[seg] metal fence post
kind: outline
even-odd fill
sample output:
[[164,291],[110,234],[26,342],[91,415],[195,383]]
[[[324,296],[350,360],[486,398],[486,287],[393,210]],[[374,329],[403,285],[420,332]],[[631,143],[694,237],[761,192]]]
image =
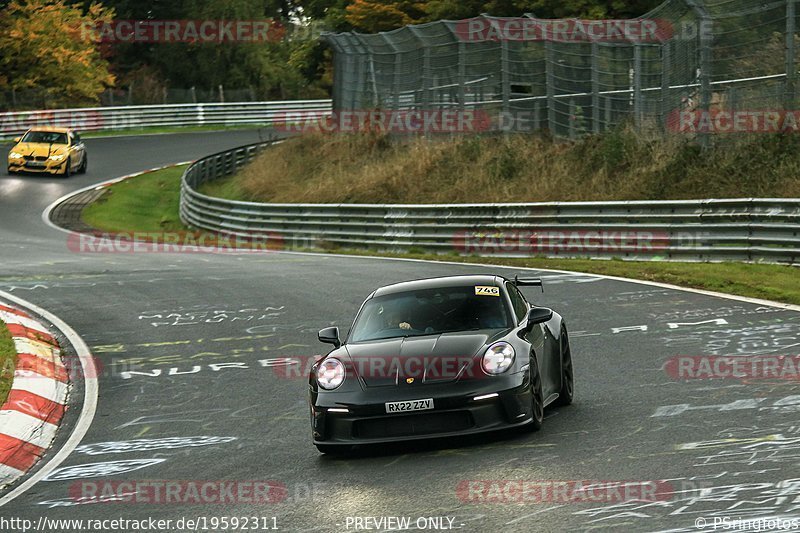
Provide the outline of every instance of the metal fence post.
[[546,38],[545,43],[546,87],[547,101],[548,129],[553,136],[557,136],[556,120],[555,97],[555,90],[554,59],[553,55],[552,44],[550,40]]
[[786,84],[784,100],[784,106],[786,110],[794,110],[796,94],[795,89],[797,70],[795,64],[795,59],[796,55],[795,46],[796,18],[796,0],[787,0],[786,19]]
[[577,107],[574,99],[569,99],[569,117],[568,121],[569,129],[569,136],[570,140],[574,140],[576,137],[576,123],[578,119],[577,114]]
[[671,110],[670,74],[672,67],[672,56],[671,41],[668,40],[660,46],[662,57],[662,75],[661,98],[660,106],[661,122],[664,131],[667,131],[669,127],[668,123]]
[[510,79],[509,56],[509,44],[507,39],[501,39],[501,65],[502,101],[502,111],[504,115],[510,112]]
[[425,46],[423,54],[423,99],[425,107],[429,107],[431,103],[431,52],[430,46]]
[[[700,51],[700,84],[701,88],[700,103],[700,111],[706,114],[710,112],[711,97],[712,63],[712,41],[711,37],[708,33],[712,26],[712,19],[704,6],[700,5],[697,0],[686,0],[687,4],[691,7],[696,16],[700,19],[699,41]],[[700,132],[698,138],[702,147],[707,148],[710,143],[710,132]]]
[[459,40],[458,45],[458,88],[459,108],[463,111],[466,106],[466,88],[465,84],[466,80],[466,45],[463,40]]
[[642,126],[643,101],[642,82],[642,46],[638,43],[634,43],[634,71],[633,75],[634,95],[634,123],[637,129],[640,130]]
[[596,42],[592,42],[591,49],[592,47],[592,73],[592,113],[593,133],[600,133],[600,99],[599,46]]

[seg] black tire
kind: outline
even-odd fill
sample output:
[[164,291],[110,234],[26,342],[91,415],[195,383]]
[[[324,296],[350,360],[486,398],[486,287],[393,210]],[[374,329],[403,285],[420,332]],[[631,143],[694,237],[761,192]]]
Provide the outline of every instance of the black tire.
[[319,452],[328,455],[343,455],[347,453],[351,450],[350,446],[319,444],[315,444]]
[[574,392],[574,378],[573,363],[570,344],[566,328],[562,326],[561,337],[561,372],[562,386],[557,399],[553,404],[557,406],[568,406],[573,402]]
[[68,157],[65,164],[65,168],[62,177],[66,179],[70,177],[71,175],[71,159]]
[[9,168],[7,168],[7,170],[6,174],[10,176],[14,175],[16,173]]
[[530,369],[531,373],[532,419],[530,423],[525,426],[525,430],[532,432],[540,430],[543,424],[544,414],[544,400],[543,396],[541,378],[536,361],[531,358]]
[[84,154],[82,163],[78,171],[80,174],[84,174],[87,172],[88,166],[88,155]]

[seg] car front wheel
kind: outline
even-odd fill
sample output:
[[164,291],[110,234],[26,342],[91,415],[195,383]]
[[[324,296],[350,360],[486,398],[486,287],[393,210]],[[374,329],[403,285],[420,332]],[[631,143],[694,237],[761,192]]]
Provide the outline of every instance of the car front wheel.
[[544,402],[541,378],[536,361],[532,358],[530,363],[531,381],[532,420],[526,427],[527,430],[532,432],[537,431],[542,428],[544,415]]
[[68,179],[71,175],[71,159],[67,158],[65,165],[65,167],[63,173],[63,177]]

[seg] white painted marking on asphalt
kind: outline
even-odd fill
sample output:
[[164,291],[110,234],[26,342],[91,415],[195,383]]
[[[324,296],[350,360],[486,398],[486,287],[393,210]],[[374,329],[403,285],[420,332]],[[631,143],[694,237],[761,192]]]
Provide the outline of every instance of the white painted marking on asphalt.
[[[98,397],[98,383],[96,378],[87,378],[84,382],[84,398],[81,412],[71,434],[63,445],[48,462],[27,479],[10,492],[0,499],[0,507],[10,502],[26,492],[35,485],[67,459],[83,438],[91,425],[96,412]],[[97,370],[89,349],[81,337],[69,326],[57,316],[37,306],[4,291],[0,291],[0,297],[16,304],[26,310],[47,320],[66,337],[72,345],[77,354],[85,376],[98,376]]]
[[557,505],[548,507],[525,515],[505,523],[505,525],[509,525],[518,522],[536,515],[554,510],[565,506],[563,505]]

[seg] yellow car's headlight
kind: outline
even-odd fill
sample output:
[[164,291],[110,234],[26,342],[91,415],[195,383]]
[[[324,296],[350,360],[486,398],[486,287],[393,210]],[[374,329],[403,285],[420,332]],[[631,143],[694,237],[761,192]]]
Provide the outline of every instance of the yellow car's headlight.
[[14,159],[19,159],[23,157],[23,155],[19,153],[12,151],[9,154],[9,158]]
[[50,160],[55,161],[59,161],[63,160],[66,156],[67,155],[61,155],[57,154],[55,155],[51,155],[49,158]]

